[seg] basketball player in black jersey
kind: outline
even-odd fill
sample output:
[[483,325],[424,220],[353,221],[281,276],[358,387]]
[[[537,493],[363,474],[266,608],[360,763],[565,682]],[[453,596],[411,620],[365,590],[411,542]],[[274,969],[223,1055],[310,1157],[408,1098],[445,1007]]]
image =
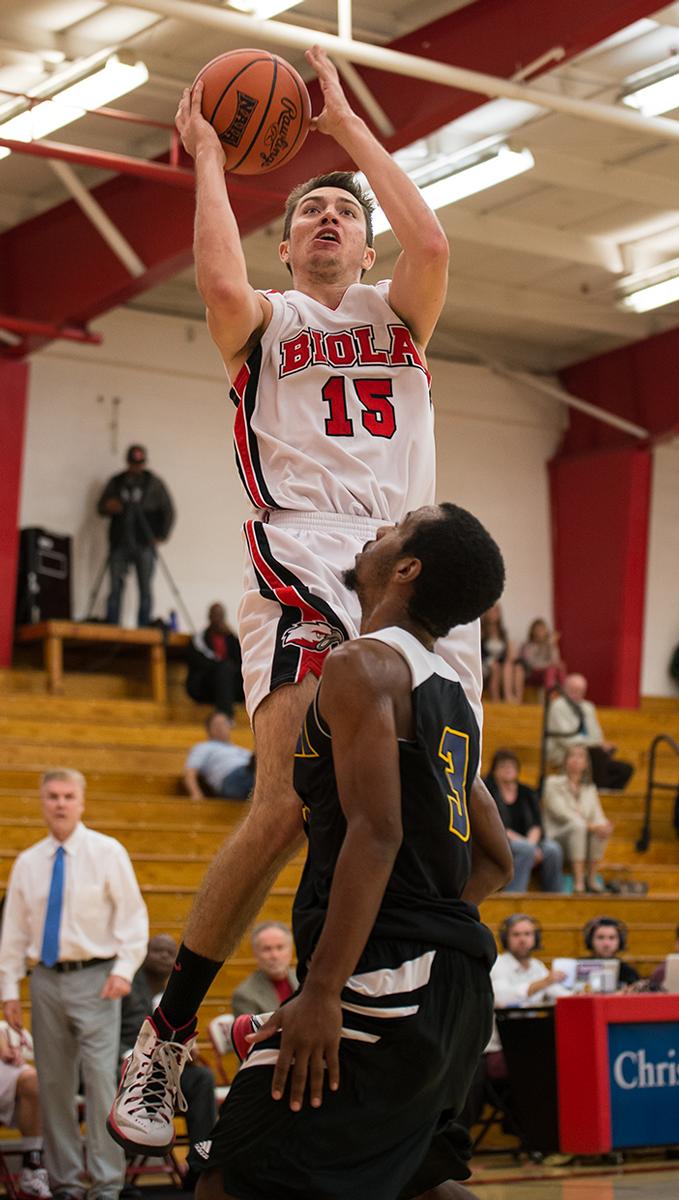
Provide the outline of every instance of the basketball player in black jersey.
[[[327,660],[318,693],[306,716],[295,758],[295,785],[302,803],[309,849],[293,915],[302,989],[255,1033],[211,1139],[197,1148],[194,1159],[203,1169],[197,1200],[392,1200],[421,1197],[449,1200],[470,1194],[450,1179],[469,1176],[447,1127],[462,1108],[471,1077],[491,1030],[492,1004],[489,970],[495,958],[494,940],[479,918],[477,903],[512,877],[512,859],[496,809],[474,812],[471,785],[478,768],[479,736],[475,718],[455,672],[433,652],[434,641],[452,627],[475,619],[500,597],[504,576],[502,557],[493,539],[469,512],[445,503],[409,514],[398,526],[381,529],[347,573],[347,583],[358,592],[363,616],[360,639],[337,648]],[[474,835],[483,827],[483,845],[494,850],[475,859]]]

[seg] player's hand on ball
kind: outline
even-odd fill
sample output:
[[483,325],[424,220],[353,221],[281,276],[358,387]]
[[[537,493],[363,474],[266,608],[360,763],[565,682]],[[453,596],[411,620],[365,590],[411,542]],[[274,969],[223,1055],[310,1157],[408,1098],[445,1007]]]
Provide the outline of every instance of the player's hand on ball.
[[310,1106],[318,1109],[321,1105],[325,1077],[330,1091],[336,1091],[339,1085],[339,1050],[342,1022],[341,1006],[339,997],[303,992],[272,1015],[256,1033],[247,1037],[251,1045],[264,1041],[276,1032],[281,1031],[281,1046],[272,1081],[272,1098],[280,1101],[290,1077],[290,1109],[300,1112],[308,1082]]
[[316,45],[305,52],[306,59],[317,73],[323,96],[324,106],[319,116],[311,118],[311,128],[325,134],[336,137],[347,120],[356,117],[343,91],[337,69],[324,50]]
[[175,119],[175,123],[186,152],[195,159],[199,149],[206,147],[213,148],[223,162],[224,156],[219,138],[213,127],[203,117],[201,107],[203,84],[200,79],[192,89],[185,87],[180,100]]

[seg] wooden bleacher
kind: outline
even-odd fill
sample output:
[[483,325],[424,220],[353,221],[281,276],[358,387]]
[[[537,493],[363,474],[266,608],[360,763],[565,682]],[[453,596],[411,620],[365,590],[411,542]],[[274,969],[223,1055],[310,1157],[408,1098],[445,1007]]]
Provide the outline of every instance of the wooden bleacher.
[[[187,748],[203,736],[202,711],[182,697],[171,669],[167,701],[139,699],[144,683],[111,675],[65,674],[65,696],[46,695],[43,671],[0,671],[0,893],[17,852],[43,836],[37,785],[40,771],[63,764],[81,769],[88,777],[86,821],[93,827],[115,836],[129,849],[148,906],[152,932],[168,932],[179,938],[197,886],[217,846],[242,817],[243,805],[225,800],[192,801],[180,792],[179,781]],[[601,716],[607,736],[618,744],[620,756],[634,760],[637,772],[626,794],[603,796],[604,807],[617,827],[606,852],[612,874],[623,867],[650,886],[647,896],[544,896],[538,893],[494,897],[483,906],[483,917],[494,930],[503,917],[521,907],[536,915],[544,925],[545,959],[580,951],[580,929],[587,919],[605,910],[626,920],[630,930],[629,956],[647,974],[673,946],[679,911],[679,843],[671,826],[671,793],[658,793],[654,805],[653,838],[648,854],[638,855],[633,848],[641,826],[647,749],[653,736],[662,729],[679,739],[679,701],[646,701],[638,712],[603,710]],[[487,705],[483,765],[500,745],[511,746],[521,757],[523,778],[532,785],[536,780],[541,713],[538,705]],[[228,1009],[233,988],[254,966],[247,937],[218,976],[200,1013],[203,1050],[209,1056],[206,1034],[208,1020]],[[283,869],[260,915],[288,921],[301,867],[300,856]],[[662,778],[679,783],[679,759],[668,754],[661,762]],[[234,736],[241,744],[252,745],[250,730],[242,720]]]

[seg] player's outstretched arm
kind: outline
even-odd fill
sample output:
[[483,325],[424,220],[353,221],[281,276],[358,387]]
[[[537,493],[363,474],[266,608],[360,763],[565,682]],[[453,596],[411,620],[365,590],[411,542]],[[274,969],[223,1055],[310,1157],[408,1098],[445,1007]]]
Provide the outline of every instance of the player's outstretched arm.
[[318,75],[324,99],[323,111],[312,123],[313,128],[334,138],[367,177],[402,249],[394,270],[390,291],[390,304],[408,327],[418,345],[424,349],[430,339],[444,303],[447,290],[449,251],[448,240],[436,216],[423,199],[420,191],[377,140],[362,119],[353,112],[342,89],[336,68],[322,49],[315,47],[306,52],[306,58]]
[[340,647],[326,660],[322,688],[322,716],[332,733],[333,759],[340,799],[348,828],[336,865],[325,922],[301,993],[277,1012],[251,1040],[264,1041],[276,1029],[282,1029],[281,1048],[271,1087],[274,1099],[279,1099],[291,1074],[290,1105],[294,1111],[301,1107],[308,1077],[311,1106],[321,1106],[325,1065],[328,1085],[334,1091],[339,1084],[339,1043],[342,1022],[340,996],[361,955],[371,931],[402,840],[399,756],[393,703],[389,691],[390,664],[381,652],[363,643]]
[[472,786],[469,806],[472,842],[472,874],[461,898],[477,905],[510,882],[513,876],[513,861],[507,835],[494,800],[482,780],[477,776]]
[[202,84],[200,80],[192,90],[184,89],[175,120],[184,147],[194,160],[196,173],[196,209],[194,235],[194,252],[197,287],[207,308],[209,330],[228,367],[244,348],[262,333],[271,315],[271,303],[249,285],[239,231],[224,182],[224,155],[216,131],[201,115]]

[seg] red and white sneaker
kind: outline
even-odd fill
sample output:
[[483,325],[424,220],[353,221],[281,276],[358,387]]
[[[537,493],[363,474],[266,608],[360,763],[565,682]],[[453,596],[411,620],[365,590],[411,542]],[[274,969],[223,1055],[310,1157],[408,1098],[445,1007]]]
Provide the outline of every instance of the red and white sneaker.
[[43,1168],[33,1168],[23,1167],[20,1172],[17,1189],[20,1200],[51,1200],[52,1194],[50,1188],[47,1171]]
[[125,1061],[119,1087],[107,1121],[107,1129],[112,1138],[126,1150],[143,1153],[149,1151],[161,1156],[171,1150],[175,1137],[174,1120],[175,1109],[185,1113],[187,1105],[179,1084],[182,1071],[189,1061],[196,1041],[195,1036],[185,1043],[161,1039],[152,1020],[146,1017],[130,1057]]
[[262,1027],[272,1014],[267,1012],[266,1014],[243,1014],[235,1018],[231,1031],[231,1040],[234,1052],[242,1064],[253,1046],[246,1039],[246,1035],[253,1033]]

